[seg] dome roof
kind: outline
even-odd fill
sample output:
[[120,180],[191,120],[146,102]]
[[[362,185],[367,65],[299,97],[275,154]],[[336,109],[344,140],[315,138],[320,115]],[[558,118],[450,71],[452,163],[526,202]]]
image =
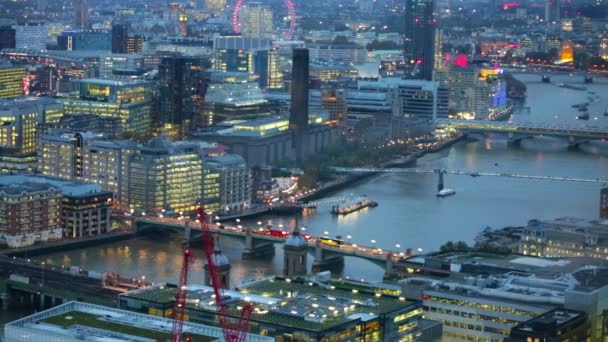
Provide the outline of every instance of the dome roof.
[[296,247],[307,246],[307,241],[300,234],[299,228],[296,225],[296,227],[285,243],[285,245],[290,246]]

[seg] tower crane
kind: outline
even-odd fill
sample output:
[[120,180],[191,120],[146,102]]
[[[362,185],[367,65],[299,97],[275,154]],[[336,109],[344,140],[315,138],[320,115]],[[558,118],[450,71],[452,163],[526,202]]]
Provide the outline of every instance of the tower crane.
[[[177,291],[175,303],[173,312],[174,316],[171,338],[171,342],[182,342],[182,335],[183,321],[185,313],[187,290],[188,275],[191,256],[191,251],[187,249],[184,252],[181,272],[179,284]],[[189,339],[185,340],[189,342]]]
[[201,226],[201,233],[203,248],[211,279],[211,283],[214,291],[215,301],[221,327],[223,331],[225,341],[230,342],[241,342],[245,341],[253,308],[252,304],[248,303],[242,307],[239,320],[235,323],[229,318],[229,311],[228,307],[224,301],[223,288],[225,284],[221,284],[221,280],[217,272],[214,259],[214,240],[208,226],[208,218],[201,204],[198,209],[198,216]]

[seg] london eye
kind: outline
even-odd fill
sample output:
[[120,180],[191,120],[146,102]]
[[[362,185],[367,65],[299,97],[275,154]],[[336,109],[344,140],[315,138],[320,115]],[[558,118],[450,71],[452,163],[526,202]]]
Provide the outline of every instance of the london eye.
[[[296,23],[295,6],[294,2],[290,0],[283,0],[284,5],[287,9],[289,21],[289,27],[287,31],[283,35],[283,40],[292,40],[295,32],[296,27]],[[232,20],[233,29],[236,33],[240,33],[241,29],[241,23],[239,19],[239,13],[242,6],[245,0],[238,0],[234,8]]]

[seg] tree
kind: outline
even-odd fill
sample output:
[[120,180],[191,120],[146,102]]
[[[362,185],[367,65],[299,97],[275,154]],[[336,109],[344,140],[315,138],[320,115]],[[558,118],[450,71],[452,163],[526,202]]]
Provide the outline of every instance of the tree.
[[399,49],[399,45],[392,41],[381,41],[375,40],[370,43],[366,45],[366,47],[368,51],[381,50],[395,50]]
[[344,37],[346,36],[339,35],[334,38],[333,43],[335,45],[346,45],[351,44],[348,39],[348,38]]

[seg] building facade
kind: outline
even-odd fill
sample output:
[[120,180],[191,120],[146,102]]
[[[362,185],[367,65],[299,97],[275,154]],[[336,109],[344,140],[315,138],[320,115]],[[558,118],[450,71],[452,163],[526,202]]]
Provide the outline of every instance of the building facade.
[[26,76],[26,69],[22,66],[13,66],[9,64],[0,64],[0,84],[3,84],[0,88],[0,98],[14,98],[24,96],[23,83]]
[[61,50],[70,51],[86,50],[103,51],[110,51],[112,46],[112,36],[107,30],[67,30],[57,37],[58,48]]
[[[219,198],[220,202],[219,208],[220,212],[227,213],[241,211],[250,208],[252,195],[252,184],[251,171],[245,161],[241,156],[233,154],[224,154],[224,155],[205,160],[203,168],[204,180],[212,180],[211,175],[219,175]],[[206,185],[203,181],[203,195],[207,194],[211,195],[216,188],[214,183]],[[213,202],[206,201],[205,203],[213,204]]]
[[245,4],[241,7],[239,15],[241,27],[240,26],[240,31],[243,37],[248,38],[259,38],[272,39],[273,27],[273,13],[271,8],[259,2],[250,2]]
[[273,47],[272,40],[268,39],[250,38],[214,38],[214,59],[213,66],[214,70],[221,72],[244,72],[257,75],[259,84],[262,89],[279,89],[283,88],[283,76],[280,70],[279,60],[277,49]]
[[554,309],[530,320],[522,323],[511,329],[510,336],[503,341],[508,342],[531,341],[564,342],[585,342],[590,340],[590,330],[586,313],[577,311],[561,309]]
[[112,53],[127,53],[128,37],[128,24],[117,23],[119,24],[113,24],[111,30],[111,49]]
[[436,24],[435,0],[406,0],[405,20],[406,24],[405,41],[406,45],[405,50],[405,60],[411,71],[406,76],[416,79],[431,81],[433,78],[435,38],[437,23]]
[[79,99],[63,98],[58,99],[58,102],[64,105],[65,110],[65,114],[88,114],[97,115],[103,117],[112,117],[121,119],[122,127],[125,133],[137,137],[145,137],[151,134],[151,118],[152,112],[151,83],[137,80],[129,81],[122,81],[103,79],[85,79],[80,81]]
[[608,187],[607,187],[600,189],[600,218],[604,219],[608,219]]
[[135,212],[156,213],[178,213],[195,212],[198,208],[197,202],[202,198],[202,162],[196,145],[182,144],[178,146],[162,137],[158,137],[153,139],[136,154],[132,155],[128,160],[126,168],[128,172],[125,198],[126,196],[129,209]]
[[160,63],[159,71],[160,117],[154,119],[154,125],[160,127],[161,131],[168,133],[171,137],[181,138],[189,135],[191,129],[194,124],[199,124],[203,122],[203,104],[205,93],[204,72],[207,66],[207,59],[200,57],[163,57]]
[[46,50],[46,46],[48,33],[48,28],[44,21],[27,21],[27,22],[19,24],[15,26],[16,34],[16,39],[15,48],[18,49]]
[[0,120],[3,124],[0,128],[0,168],[3,172],[22,171],[33,171],[35,168],[36,156],[36,150],[37,126],[40,120],[40,116],[37,107],[26,102],[12,101],[0,101]]
[[62,134],[49,134],[41,136],[38,151],[38,169],[40,173],[46,176],[72,180],[78,180],[98,184],[102,190],[113,194],[113,204],[123,209],[125,194],[127,190],[125,181],[126,177],[126,166],[128,158],[137,151],[137,146],[131,141],[109,141],[99,134],[87,133],[64,133]]
[[0,185],[0,228],[1,240],[10,247],[17,247],[31,245],[38,241],[45,241],[49,239],[58,239],[62,238],[60,217],[61,213],[61,202],[62,193],[60,189],[49,184],[23,181]]
[[522,234],[519,244],[519,252],[525,255],[541,257],[584,257],[604,260],[608,258],[608,234],[607,230],[608,224],[602,221],[591,221],[573,218],[562,218],[554,220],[546,221],[533,220],[529,221]]

